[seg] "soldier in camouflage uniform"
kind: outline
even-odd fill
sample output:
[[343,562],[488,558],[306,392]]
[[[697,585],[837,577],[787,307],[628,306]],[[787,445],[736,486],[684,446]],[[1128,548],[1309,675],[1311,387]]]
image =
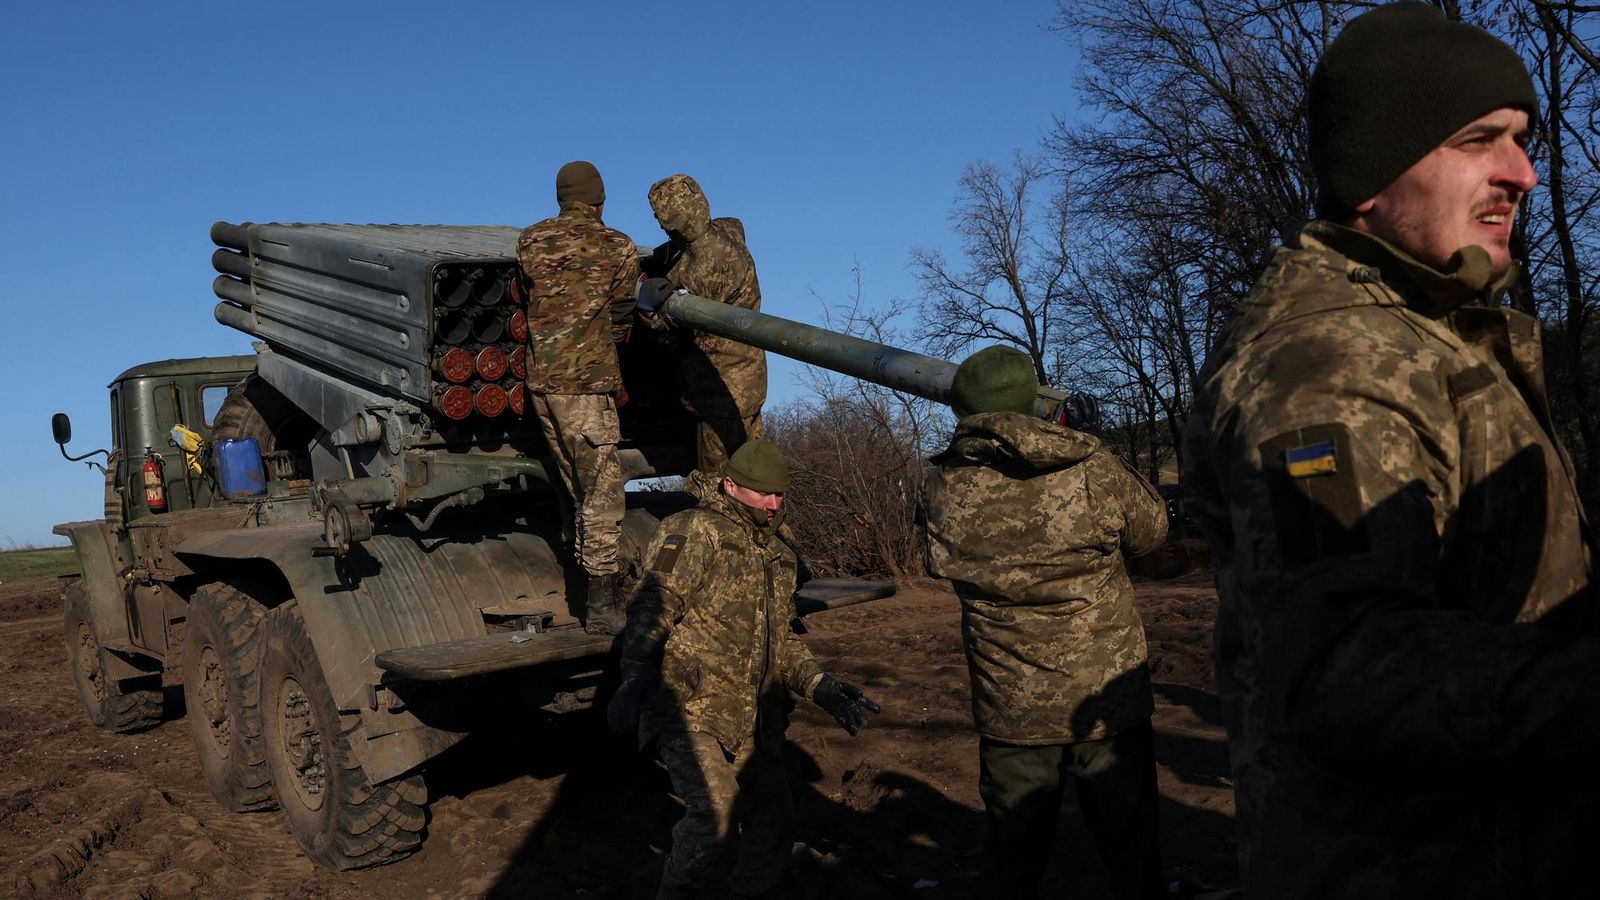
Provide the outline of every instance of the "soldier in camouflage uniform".
[[1157,548],[1166,535],[1167,514],[1158,493],[1092,436],[1039,419],[1032,414],[1037,386],[1029,357],[1011,348],[991,347],[966,360],[957,370],[951,403],[960,419],[949,448],[935,458],[923,492],[928,571],[952,582],[961,601],[974,716],[980,735],[980,787],[988,822],[986,876],[992,897],[1035,897],[1049,860],[1066,780],[1071,779],[1117,898],[1146,898],[1164,895],[1157,835],[1157,805],[1146,641],[1123,558]]
[[1207,363],[1188,424],[1183,481],[1218,562],[1217,680],[1229,735],[1244,886],[1251,897],[1568,897],[1592,894],[1590,862],[1600,803],[1594,756],[1600,745],[1594,691],[1600,677],[1592,551],[1569,460],[1551,429],[1536,320],[1499,305],[1500,293],[1518,277],[1509,249],[1513,214],[1537,179],[1524,151],[1537,96],[1519,57],[1500,41],[1418,2],[1380,7],[1353,20],[1327,50],[1312,79],[1309,106],[1319,216],[1273,256]]
[[660,897],[691,897],[706,880],[736,825],[740,827],[739,854],[729,883],[736,896],[758,896],[777,886],[786,869],[791,846],[792,811],[783,773],[781,753],[793,693],[813,699],[853,735],[879,707],[853,686],[827,674],[791,628],[797,558],[774,533],[788,482],[786,466],[774,445],[754,439],[735,452],[720,480],[696,470],[687,484],[700,505],[663,519],[647,551],[649,568],[629,608],[620,686],[607,710],[612,729],[624,733],[637,727],[642,747],[654,743],[686,811],[675,827],[662,878]]
[[[669,241],[654,253],[661,274],[678,287],[705,299],[760,311],[760,289],[751,255],[746,247],[742,222],[735,218],[711,218],[708,202],[694,178],[679,173],[654,183],[649,192],[649,202]],[[710,334],[698,332],[679,336],[685,347],[680,357],[680,374],[685,406],[698,417],[698,466],[703,472],[720,472],[729,455],[746,440],[762,436],[760,413],[766,397],[767,377],[765,354],[761,349]]]
[[623,622],[618,590],[620,525],[625,511],[624,483],[617,450],[620,436],[614,395],[622,386],[616,345],[630,325],[638,265],[636,248],[629,238],[601,223],[605,189],[597,169],[586,161],[564,164],[555,179],[559,214],[523,229],[517,243],[517,254],[527,289],[529,338],[527,376],[530,404],[541,426],[574,511],[576,554],[588,578],[586,627],[591,633],[614,634]]

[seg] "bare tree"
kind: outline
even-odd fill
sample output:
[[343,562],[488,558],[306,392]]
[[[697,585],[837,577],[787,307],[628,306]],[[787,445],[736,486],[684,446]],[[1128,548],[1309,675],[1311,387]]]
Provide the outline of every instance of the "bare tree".
[[[791,469],[791,486],[786,502],[789,522],[812,569],[820,575],[905,577],[922,573],[922,535],[914,522],[921,484],[927,469],[926,460],[948,428],[948,416],[940,405],[865,382],[809,368],[802,376],[811,397],[765,415],[767,435],[783,448]],[[906,314],[902,303],[873,309],[863,302],[859,265],[852,270],[854,289],[847,301],[834,304],[819,298],[829,328],[886,344],[899,345],[906,342],[898,326]]]
[[1531,0],[1513,0],[1476,9],[1480,24],[1498,29],[1527,59],[1540,94],[1539,129],[1530,150],[1543,183],[1527,200],[1518,223],[1518,254],[1527,261],[1521,307],[1540,316],[1547,324],[1546,346],[1554,412],[1577,464],[1586,500],[1591,509],[1600,504],[1600,416],[1597,408],[1595,315],[1600,283],[1600,230],[1595,215],[1600,202],[1600,134],[1595,125],[1600,108],[1600,67],[1576,34],[1595,34],[1598,8]]
[[961,242],[961,260],[952,263],[941,251],[918,248],[912,251],[912,271],[925,296],[920,312],[924,322],[919,337],[933,355],[953,359],[979,341],[1008,343],[1030,355],[1040,383],[1055,384],[1061,375],[1054,333],[1067,292],[1067,200],[1065,180],[1049,173],[1041,159],[1018,152],[1007,169],[987,162],[970,163],[959,182],[958,196],[951,214],[952,225]]

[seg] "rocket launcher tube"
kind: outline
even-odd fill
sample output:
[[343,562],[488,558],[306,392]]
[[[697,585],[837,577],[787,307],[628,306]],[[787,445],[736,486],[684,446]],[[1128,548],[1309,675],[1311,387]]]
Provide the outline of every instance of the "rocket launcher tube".
[[[948,404],[957,364],[947,361],[778,317],[708,300],[679,290],[660,300],[659,311],[674,325],[692,328],[930,400]],[[1040,385],[1034,411],[1042,417],[1054,418],[1069,393]],[[648,300],[641,291],[641,307],[648,308]]]

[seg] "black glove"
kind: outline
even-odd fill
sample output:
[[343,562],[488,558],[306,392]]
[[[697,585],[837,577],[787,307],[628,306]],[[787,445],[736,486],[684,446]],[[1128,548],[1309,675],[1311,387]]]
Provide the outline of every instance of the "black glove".
[[607,722],[611,732],[621,735],[637,732],[642,708],[653,692],[658,682],[658,672],[651,666],[641,663],[624,663],[621,672],[621,680],[607,707]]
[[677,286],[664,277],[643,279],[637,283],[635,295],[635,308],[641,311],[655,313],[660,306],[678,290]]
[[865,711],[880,712],[880,706],[869,698],[855,685],[835,679],[832,675],[824,674],[812,693],[812,701],[832,715],[838,724],[854,737],[867,722]]
[[1057,423],[1072,429],[1092,434],[1100,434],[1101,428],[1098,401],[1094,396],[1071,391],[1058,409]]

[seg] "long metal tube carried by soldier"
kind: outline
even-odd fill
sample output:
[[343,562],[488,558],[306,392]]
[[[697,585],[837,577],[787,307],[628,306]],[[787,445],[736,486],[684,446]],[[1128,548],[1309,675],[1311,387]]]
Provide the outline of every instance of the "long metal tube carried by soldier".
[[[767,314],[708,300],[681,290],[666,292],[647,281],[640,286],[639,308],[660,313],[672,323],[748,344],[780,355],[941,403],[948,403],[957,364],[945,360]],[[1072,419],[1082,419],[1085,413],[1075,407],[1088,398],[1041,385],[1038,389],[1035,411],[1038,416],[1057,419],[1068,401],[1078,401],[1068,407]]]

